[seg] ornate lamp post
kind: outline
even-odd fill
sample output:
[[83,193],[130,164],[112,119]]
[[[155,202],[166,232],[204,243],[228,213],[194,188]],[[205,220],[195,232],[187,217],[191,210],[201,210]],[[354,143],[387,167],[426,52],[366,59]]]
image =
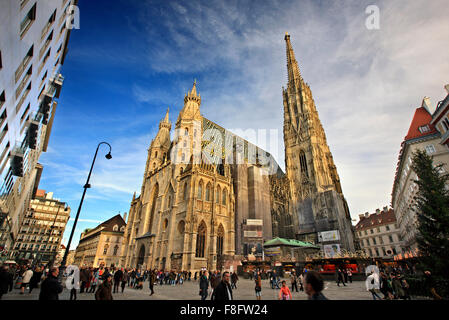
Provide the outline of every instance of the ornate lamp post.
[[100,142],[97,147],[91,166],[87,179],[86,183],[83,188],[85,188],[84,189],[77,213],[75,219],[71,232],[69,239],[61,264],[59,268],[59,278],[61,279],[63,274],[65,270],[67,257],[70,249],[70,246],[76,226],[79,216],[83,202],[87,189],[91,187],[89,183],[92,171],[96,158],[99,148],[101,144],[107,144],[109,147],[109,153],[105,156],[108,160],[112,158],[111,152],[112,148],[110,144],[106,142]]

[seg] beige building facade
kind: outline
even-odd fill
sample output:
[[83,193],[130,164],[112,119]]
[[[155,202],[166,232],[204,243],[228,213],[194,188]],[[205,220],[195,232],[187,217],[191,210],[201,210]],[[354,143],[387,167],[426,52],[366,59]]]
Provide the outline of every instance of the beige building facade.
[[125,230],[126,224],[121,215],[117,215],[104,222],[93,229],[87,229],[81,234],[79,243],[75,251],[73,259],[73,264],[80,266],[85,266],[98,267],[102,264],[108,267],[112,266],[121,267],[122,246],[123,236]]
[[374,258],[382,258],[391,259],[396,255],[402,253],[402,240],[400,232],[393,209],[384,206],[383,210],[377,209],[375,213],[371,214],[367,213],[359,215],[359,221],[355,227],[355,231],[358,239],[361,250],[363,250],[367,256]]
[[65,203],[53,198],[53,192],[46,193],[45,190],[37,190],[35,198],[30,201],[30,205],[27,211],[20,227],[18,236],[11,253],[11,258],[18,261],[24,259],[32,262],[45,264],[49,262],[54,263],[60,248],[62,239],[66,225],[70,217],[71,208]]
[[413,154],[417,149],[424,150],[433,157],[435,166],[443,163],[442,172],[448,172],[449,156],[449,149],[446,144],[441,143],[442,135],[432,123],[432,116],[430,110],[430,103],[428,98],[424,98],[420,107],[416,110],[407,135],[401,145],[392,194],[392,205],[394,209],[402,241],[402,251],[405,253],[411,253],[416,254],[418,249],[416,238],[418,230],[417,229],[416,202],[414,199],[419,189],[415,181],[418,177],[411,167]]

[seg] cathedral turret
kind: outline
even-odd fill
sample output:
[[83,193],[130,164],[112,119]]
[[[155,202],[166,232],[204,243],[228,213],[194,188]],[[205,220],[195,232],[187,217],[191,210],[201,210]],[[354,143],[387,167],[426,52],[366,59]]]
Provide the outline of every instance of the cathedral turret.
[[164,163],[165,158],[170,147],[171,142],[170,137],[171,124],[169,120],[169,108],[168,108],[164,119],[160,121],[159,126],[159,130],[156,136],[152,141],[150,147],[148,151],[147,163],[146,168],[145,175],[146,177],[147,173],[157,168]]

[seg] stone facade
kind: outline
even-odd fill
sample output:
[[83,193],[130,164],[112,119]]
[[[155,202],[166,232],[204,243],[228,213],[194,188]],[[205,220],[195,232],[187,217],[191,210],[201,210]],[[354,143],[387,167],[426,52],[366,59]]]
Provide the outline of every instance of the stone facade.
[[289,211],[295,227],[294,231],[297,239],[317,243],[318,239],[318,232],[338,230],[341,239],[339,244],[343,250],[354,251],[354,237],[350,214],[346,201],[343,195],[337,170],[327,143],[325,133],[319,118],[309,85],[305,83],[300,73],[290,40],[290,36],[285,34],[287,57],[288,81],[287,88],[283,90],[284,112],[284,137],[286,172],[290,193]]
[[86,229],[81,235],[79,243],[74,254],[73,263],[79,266],[87,266],[98,267],[102,264],[108,267],[113,265],[116,266],[121,267],[123,236],[126,224],[121,215],[116,215],[93,229]]
[[[184,105],[177,118],[173,142],[170,137],[171,124],[169,120],[169,110],[159,125],[159,131],[150,144],[140,195],[133,195],[124,237],[123,265],[130,267],[188,270],[220,269],[252,253],[260,260],[262,244],[276,236],[288,238],[299,238],[317,243],[317,231],[339,230],[342,241],[342,248],[353,250],[353,233],[347,205],[342,193],[337,172],[308,87],[301,79],[288,36],[286,37],[289,75],[289,86],[284,92],[284,132],[287,174],[283,173],[274,159],[269,153],[202,116],[200,111],[201,99],[195,83],[184,99]],[[299,166],[299,160],[305,158],[306,167]]]

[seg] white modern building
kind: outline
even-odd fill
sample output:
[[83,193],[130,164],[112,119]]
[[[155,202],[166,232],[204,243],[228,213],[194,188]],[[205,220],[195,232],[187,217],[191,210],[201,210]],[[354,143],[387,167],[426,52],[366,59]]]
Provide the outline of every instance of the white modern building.
[[40,177],[43,168],[38,162],[41,153],[47,150],[53,121],[63,80],[60,70],[66,55],[77,0],[1,0],[0,5],[0,247],[11,251],[30,201],[36,192]]

